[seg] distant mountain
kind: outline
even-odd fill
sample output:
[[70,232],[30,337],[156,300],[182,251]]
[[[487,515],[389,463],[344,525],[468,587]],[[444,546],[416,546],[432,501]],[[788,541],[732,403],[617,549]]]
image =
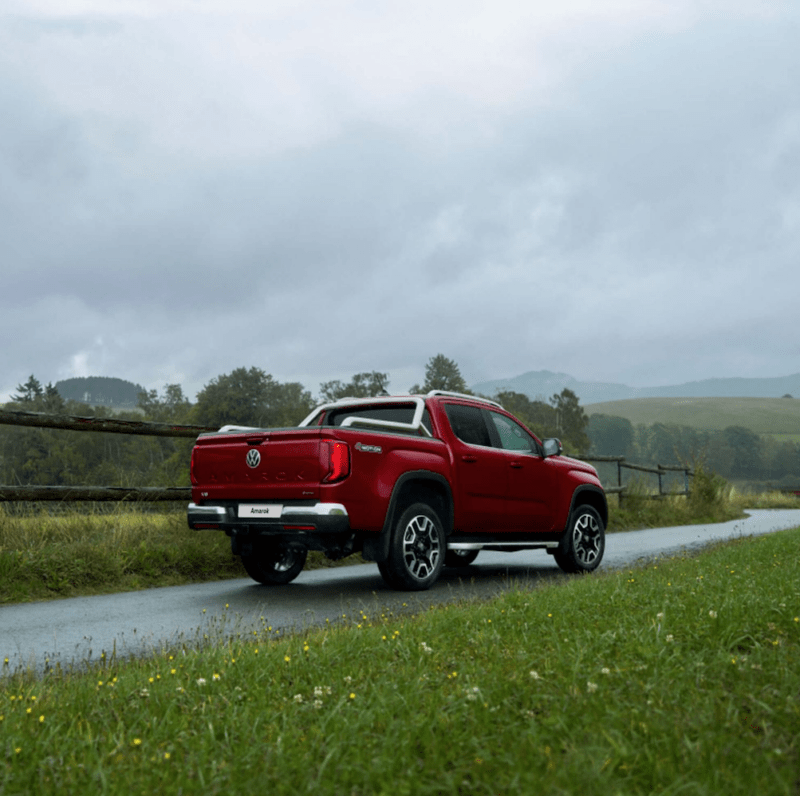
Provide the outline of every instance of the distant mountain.
[[110,377],[77,377],[56,382],[55,387],[64,400],[73,400],[93,406],[102,406],[131,409],[137,406],[139,393],[145,391],[142,386],[122,379]]
[[777,378],[716,378],[658,387],[637,388],[621,384],[601,382],[582,382],[567,374],[544,371],[530,371],[512,378],[482,382],[471,386],[472,391],[492,397],[499,391],[515,391],[526,395],[532,399],[543,397],[547,399],[567,388],[577,394],[582,405],[645,397],[770,397],[779,398],[787,394],[800,398],[800,373]]

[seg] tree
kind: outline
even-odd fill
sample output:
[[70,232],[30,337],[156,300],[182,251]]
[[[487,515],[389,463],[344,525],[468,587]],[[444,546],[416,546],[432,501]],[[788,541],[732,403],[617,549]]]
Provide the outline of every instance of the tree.
[[197,394],[197,402],[192,410],[193,420],[200,425],[215,426],[234,424],[264,428],[294,425],[310,412],[313,402],[310,393],[299,383],[280,384],[271,375],[256,367],[248,369],[242,367],[213,379]]
[[25,403],[27,404],[34,403],[43,397],[43,389],[40,382],[32,374],[26,383],[17,386],[18,393],[11,396],[12,401],[16,403]]
[[428,360],[425,371],[425,381],[422,387],[416,384],[410,389],[411,394],[426,393],[432,390],[443,390],[471,394],[465,382],[455,361],[448,358],[440,353]]
[[386,389],[390,380],[388,374],[374,371],[355,374],[349,383],[345,384],[338,380],[331,381],[320,384],[320,402],[325,403],[335,401],[343,397],[370,397],[389,394]]
[[155,422],[180,424],[185,422],[192,405],[184,394],[179,384],[167,384],[164,388],[164,394],[162,398],[154,388],[148,392],[143,391],[138,394],[138,407],[142,409],[146,419]]
[[628,419],[604,414],[594,414],[589,417],[587,432],[590,439],[592,452],[599,455],[629,457],[633,449],[634,437],[633,424]]
[[505,409],[516,417],[535,434],[541,439],[557,436],[556,419],[556,413],[553,407],[539,400],[532,400],[526,395],[512,391],[497,392],[494,399]]
[[564,443],[568,442],[578,452],[587,452],[590,444],[586,429],[589,422],[584,410],[579,404],[578,396],[568,388],[564,388],[560,394],[555,394],[550,398],[550,403],[556,411],[556,424],[559,432],[558,436]]

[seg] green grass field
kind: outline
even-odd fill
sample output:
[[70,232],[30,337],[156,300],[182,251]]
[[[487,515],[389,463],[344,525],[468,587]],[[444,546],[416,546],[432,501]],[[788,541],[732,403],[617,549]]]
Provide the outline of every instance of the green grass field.
[[375,794],[677,794],[695,796],[727,794],[797,794],[800,779],[800,529],[726,544],[696,556],[655,560],[627,570],[572,577],[539,588],[514,590],[494,600],[437,607],[415,617],[383,615],[346,617],[341,624],[275,640],[265,617],[260,627],[201,648],[176,648],[150,658],[122,662],[109,658],[85,672],[53,672],[41,679],[22,672],[0,680],[0,791],[4,794],[248,794],[252,793]]
[[771,435],[790,435],[800,442],[800,400],[776,398],[749,398],[702,397],[698,398],[643,398],[591,404],[585,407],[586,415],[603,414],[626,418],[633,424],[671,423],[706,430],[721,430],[730,426],[743,426],[758,434]]

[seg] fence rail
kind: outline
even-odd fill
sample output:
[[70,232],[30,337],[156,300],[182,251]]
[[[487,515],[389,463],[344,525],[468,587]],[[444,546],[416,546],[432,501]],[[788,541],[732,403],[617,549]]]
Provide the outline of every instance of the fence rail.
[[[98,417],[88,417],[9,410],[0,410],[0,424],[66,430],[129,434],[144,436],[187,438],[196,438],[200,433],[218,430],[214,427],[169,424]],[[191,500],[191,487],[110,487],[88,486],[22,486],[0,485],[0,502],[81,501],[101,502],[120,501],[166,502]]]
[[[579,460],[595,463],[617,463],[617,486],[603,488],[607,494],[619,494],[620,505],[627,492],[627,487],[622,484],[622,470],[626,469],[658,475],[658,494],[647,497],[661,498],[671,495],[682,495],[686,496],[690,495],[689,478],[694,476],[694,472],[688,467],[681,465],[665,465],[657,464],[656,468],[628,463],[623,456],[596,456],[578,456]],[[668,492],[664,490],[663,476],[671,472],[684,472],[684,488],[682,492]]]
[[[12,410],[0,410],[0,424],[67,430],[130,434],[147,436],[193,438],[204,432],[217,431],[216,427],[168,424],[107,418],[58,415]],[[159,502],[188,500],[191,496],[191,487],[109,487],[87,486],[20,486],[0,485],[0,502],[23,501],[134,501]],[[656,498],[670,494],[689,495],[689,477],[694,475],[690,468],[679,465],[659,465],[655,468],[628,463],[623,456],[577,456],[576,458],[592,463],[617,463],[617,485],[604,487],[606,493],[618,495],[621,503],[627,491],[622,482],[622,470],[626,469],[658,475],[659,492]],[[663,476],[670,471],[684,472],[684,492],[666,493],[663,487]]]
[[105,502],[137,501],[152,502],[182,501],[191,499],[191,487],[138,487],[134,488],[122,487],[56,486],[0,486],[0,502],[80,501]]
[[0,410],[0,424],[40,427],[63,430],[88,431],[131,434],[149,436],[195,438],[202,432],[217,431],[216,427],[177,425],[140,421],[132,421],[113,418],[58,415],[11,410]]

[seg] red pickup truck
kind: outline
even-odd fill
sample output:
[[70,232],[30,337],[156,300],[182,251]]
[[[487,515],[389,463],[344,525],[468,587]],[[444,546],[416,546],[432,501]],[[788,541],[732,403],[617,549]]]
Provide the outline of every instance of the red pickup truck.
[[438,579],[443,566],[467,566],[481,549],[511,551],[544,547],[565,572],[594,571],[604,554],[607,501],[594,467],[563,455],[558,439],[540,440],[495,401],[434,390],[425,395],[344,399],[319,406],[295,428],[262,429],[227,426],[218,432],[200,435],[193,450],[191,465],[192,501],[187,508],[190,528],[224,530],[249,575],[262,584],[287,584],[301,572],[309,550],[320,550],[333,560],[361,551],[363,559],[376,561],[386,583],[395,589],[426,590]]

